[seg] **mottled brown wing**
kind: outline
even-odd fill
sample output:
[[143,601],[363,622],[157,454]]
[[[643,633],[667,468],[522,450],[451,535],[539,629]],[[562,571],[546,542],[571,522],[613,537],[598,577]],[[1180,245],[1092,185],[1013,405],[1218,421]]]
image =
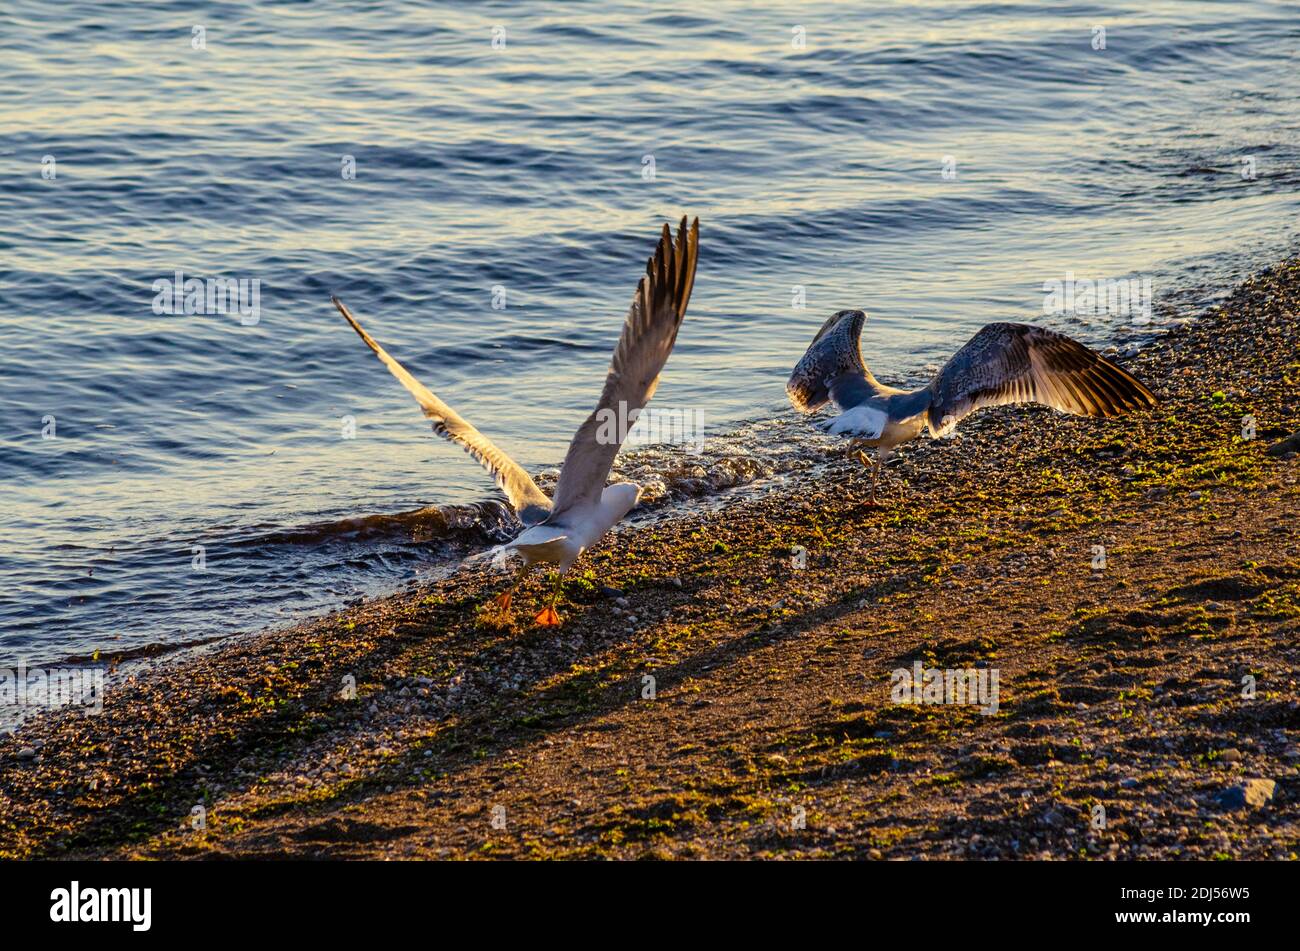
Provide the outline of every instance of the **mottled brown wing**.
[[865,367],[861,357],[859,339],[866,315],[862,310],[839,311],[825,322],[792,372],[786,386],[787,395],[796,409],[804,413],[811,413],[824,405],[831,396],[831,382],[848,374],[852,377],[864,374]]
[[929,385],[931,400],[926,419],[932,436],[945,435],[963,418],[983,406],[1035,402],[1077,415],[1110,417],[1158,404],[1156,397],[1137,379],[1083,345],[1062,334],[1034,326],[1012,323],[993,323],[984,327],[946,363]]

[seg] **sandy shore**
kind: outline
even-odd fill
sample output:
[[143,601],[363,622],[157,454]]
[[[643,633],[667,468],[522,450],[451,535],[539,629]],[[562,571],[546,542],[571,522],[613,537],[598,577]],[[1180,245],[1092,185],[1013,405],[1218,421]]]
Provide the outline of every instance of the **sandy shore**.
[[[1045,409],[990,410],[963,425],[960,439],[915,442],[886,473],[880,510],[865,507],[866,473],[846,459],[820,480],[797,474],[761,497],[618,535],[586,558],[565,586],[566,625],[556,634],[528,624],[541,579],[521,591],[518,621],[500,624],[477,610],[501,582],[486,568],[286,630],[245,636],[131,679],[110,693],[102,714],[47,716],[0,740],[0,856],[160,857],[1206,857],[1293,858],[1300,852],[1300,489],[1294,443],[1278,445],[1300,429],[1300,264],[1292,261],[1260,274],[1218,307],[1123,362],[1165,401],[1157,411],[1111,423],[1060,417],[1038,426]],[[997,712],[966,704],[894,703],[891,675],[918,665],[998,673]],[[1242,439],[1244,416],[1254,416],[1256,439]]]

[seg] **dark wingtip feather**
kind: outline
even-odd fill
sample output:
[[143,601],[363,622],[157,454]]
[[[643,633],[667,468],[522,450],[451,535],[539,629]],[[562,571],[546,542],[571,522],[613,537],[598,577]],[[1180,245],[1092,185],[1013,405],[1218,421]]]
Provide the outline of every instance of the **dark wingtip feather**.
[[1120,367],[1108,361],[1102,361],[1103,375],[1118,400],[1121,412],[1128,412],[1158,406],[1160,401],[1141,381]]

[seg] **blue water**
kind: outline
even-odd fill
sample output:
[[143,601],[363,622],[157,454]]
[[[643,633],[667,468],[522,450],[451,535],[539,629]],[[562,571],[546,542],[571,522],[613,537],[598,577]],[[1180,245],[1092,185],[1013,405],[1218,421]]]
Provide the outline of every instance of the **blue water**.
[[[646,451],[619,462],[669,495],[684,484],[702,501],[717,484],[779,474],[802,428],[785,424],[784,378],[825,315],[848,306],[871,311],[863,344],[882,379],[917,380],[989,319],[1042,320],[1104,347],[1136,332],[1126,319],[1042,315],[1043,281],[1065,276],[1149,276],[1162,305],[1147,335],[1224,291],[1242,274],[1294,250],[1300,158],[1300,20],[1293,2],[809,3],[759,11],[744,3],[444,3],[414,2],[7,3],[0,15],[0,313],[0,664],[187,641],[300,617],[354,595],[394,586],[488,540],[472,508],[449,510],[463,531],[399,513],[490,498],[491,482],[455,448],[435,439],[409,399],[330,308],[334,292],[423,380],[534,472],[554,466],[595,396],[639,270],[664,219],[701,216],[700,272],[691,308],[655,405],[702,410],[717,441],[704,460]],[[260,280],[260,316],[154,314],[152,284],[181,268],[188,276]],[[506,309],[492,308],[494,285],[506,288]],[[356,439],[341,438],[344,416],[355,418]]]

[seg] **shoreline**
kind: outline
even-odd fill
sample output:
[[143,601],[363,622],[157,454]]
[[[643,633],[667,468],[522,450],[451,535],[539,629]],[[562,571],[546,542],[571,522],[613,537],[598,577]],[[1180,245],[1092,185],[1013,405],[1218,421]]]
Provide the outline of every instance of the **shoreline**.
[[[558,633],[527,624],[544,583],[536,576],[518,592],[515,624],[499,624],[476,609],[501,586],[501,576],[479,567],[295,625],[238,636],[131,676],[107,695],[102,715],[45,714],[0,741],[0,857],[414,857],[1295,858],[1300,846],[1300,558],[1295,523],[1300,491],[1295,451],[1267,451],[1300,429],[1300,262],[1292,258],[1247,280],[1228,299],[1120,362],[1163,399],[1156,411],[1111,421],[1068,418],[1042,408],[993,408],[962,423],[957,440],[921,440],[903,449],[881,477],[882,509],[863,507],[868,479],[856,461],[820,459],[762,494],[617,533],[581,560],[567,579]],[[997,713],[967,705],[891,703],[892,671],[925,668],[999,671]],[[1255,417],[1255,439],[1241,439],[1244,416]]]
[[[430,502],[419,507],[324,518],[317,513],[300,522],[271,525],[259,534],[232,537],[236,544],[285,545],[291,540],[376,532],[380,538],[376,551],[391,541],[383,532],[441,545],[441,551],[421,555],[412,575],[359,582],[347,594],[334,594],[294,609],[285,620],[281,606],[273,601],[265,605],[263,616],[232,623],[183,625],[186,634],[177,639],[162,629],[118,647],[118,638],[81,638],[43,654],[33,647],[0,660],[0,669],[24,666],[30,669],[108,664],[112,670],[138,662],[168,661],[198,648],[280,627],[291,627],[329,615],[360,600],[369,601],[395,596],[416,585],[457,573],[473,554],[514,535],[518,526],[503,495],[493,492]],[[782,396],[754,416],[726,420],[727,428],[708,437],[708,451],[661,458],[665,450],[672,454],[679,446],[653,445],[656,461],[630,463],[637,450],[625,444],[611,479],[641,482],[648,490],[620,527],[628,528],[680,517],[702,506],[722,507],[739,495],[766,492],[773,482],[807,477],[809,455],[825,455],[835,440],[815,433]],[[1117,322],[1087,345],[1111,359],[1130,357],[1187,319],[1172,298],[1157,303],[1164,323],[1145,325]],[[885,382],[905,388],[921,387],[939,366],[935,362],[901,377],[882,372]],[[552,493],[559,459],[533,473],[544,491]],[[0,705],[0,732],[12,728],[17,717]],[[792,434],[777,447],[762,438],[774,431]],[[1053,329],[1070,334],[1079,331],[1058,320]],[[755,441],[764,448],[753,454]],[[1204,291],[1183,290],[1203,297]]]
[[[87,635],[85,630],[51,646],[39,638],[0,657],[0,669],[65,667],[103,663],[130,668],[134,661],[166,660],[202,646],[278,627],[288,627],[327,615],[360,599],[374,600],[398,594],[410,586],[456,572],[469,556],[515,534],[517,526],[503,495],[480,485],[478,494],[455,495],[414,508],[382,509],[365,514],[311,513],[298,521],[270,523],[251,530],[213,528],[221,548],[282,548],[277,557],[291,560],[294,549],[316,541],[375,535],[369,554],[416,558],[403,576],[382,572],[344,580],[343,589],[289,609],[273,597],[261,603],[260,614],[230,622],[213,603],[173,621],[185,634],[154,625],[144,632]],[[773,481],[808,477],[807,460],[837,441],[816,432],[790,406],[778,387],[772,390],[778,398],[754,410],[756,415],[724,419],[722,429],[709,436],[705,453],[685,453],[679,445],[652,445],[649,461],[640,455],[641,447],[623,446],[614,476],[646,486],[641,501],[621,526],[642,525],[689,514],[701,506],[724,507],[737,495],[766,492]],[[1115,320],[1097,341],[1095,322],[1080,328],[1058,318],[1047,326],[1069,334],[1087,330],[1080,340],[1110,358],[1129,357],[1185,319],[1186,304],[1176,304],[1172,296],[1157,303],[1164,324],[1138,325]],[[885,382],[909,389],[923,385],[940,364],[933,362],[902,375],[882,372]],[[533,473],[545,492],[552,492],[560,461],[558,455]],[[426,543],[439,547],[414,553],[402,549],[403,542]],[[9,730],[15,719],[0,705],[0,731]],[[327,574],[317,587],[332,590],[331,579]],[[338,558],[347,561],[348,553],[340,548]],[[166,539],[153,539],[152,544],[165,545]]]

